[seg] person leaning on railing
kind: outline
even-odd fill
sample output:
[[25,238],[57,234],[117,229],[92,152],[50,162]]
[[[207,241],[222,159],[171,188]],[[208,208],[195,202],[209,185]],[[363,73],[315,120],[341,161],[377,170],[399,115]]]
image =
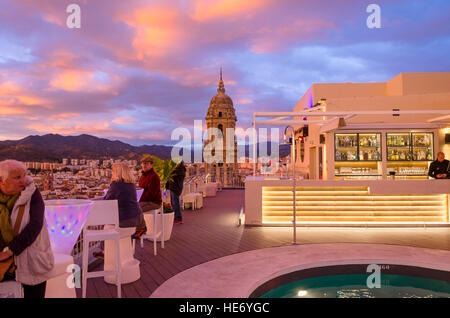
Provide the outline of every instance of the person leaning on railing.
[[437,156],[437,159],[430,164],[428,175],[433,178],[438,179],[445,179],[450,178],[450,161],[445,159],[445,155],[443,152],[439,152]]
[[[54,266],[54,258],[45,221],[45,204],[39,191],[36,187],[31,177],[26,175],[27,169],[23,163],[15,160],[4,160],[0,164],[0,262],[13,256],[16,269],[14,279],[22,284],[24,291],[24,298],[45,298],[46,282],[50,278],[50,273]],[[17,226],[15,230],[17,220]]]
[[[160,184],[160,178],[156,173],[153,168],[153,160],[150,156],[146,156],[141,160],[142,168],[142,174],[139,181],[139,187],[144,189],[141,197],[139,201],[139,204],[143,213],[160,208],[162,203],[161,191]],[[144,218],[142,218],[140,224],[136,229],[136,233],[131,236],[137,240],[141,235],[145,234],[147,230]]]

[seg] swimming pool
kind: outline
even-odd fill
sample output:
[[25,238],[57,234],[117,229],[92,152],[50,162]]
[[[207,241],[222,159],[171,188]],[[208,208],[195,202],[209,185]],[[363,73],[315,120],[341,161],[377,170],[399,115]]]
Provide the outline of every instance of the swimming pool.
[[274,298],[450,298],[450,272],[400,265],[378,265],[380,270],[378,280],[374,276],[374,271],[367,272],[368,264],[355,264],[312,268],[287,274],[273,279],[260,286],[249,297]]

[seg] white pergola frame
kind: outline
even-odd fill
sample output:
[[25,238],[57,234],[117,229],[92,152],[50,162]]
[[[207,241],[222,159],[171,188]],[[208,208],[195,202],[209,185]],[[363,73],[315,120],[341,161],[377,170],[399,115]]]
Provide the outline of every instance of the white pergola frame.
[[[386,110],[380,111],[333,111],[329,112],[323,111],[319,111],[323,106],[319,106],[306,110],[298,112],[255,112],[253,115],[252,128],[253,126],[253,159],[254,167],[253,175],[256,176],[256,164],[257,166],[256,149],[257,142],[256,129],[257,126],[290,126],[319,125],[329,125],[336,121],[337,126],[334,128],[330,127],[326,132],[336,129],[358,129],[369,128],[375,124],[378,128],[411,128],[424,129],[429,128],[433,129],[438,128],[446,128],[450,126],[450,109],[442,110],[412,110],[398,111],[394,110],[390,111]],[[340,119],[346,120],[358,116],[371,116],[369,115],[378,116],[383,115],[387,116],[412,115],[434,115],[438,116],[424,122],[410,123],[378,123],[356,124],[349,124],[339,128]],[[309,117],[329,117],[326,119],[321,119],[309,120]],[[258,121],[257,118],[272,118]],[[307,118],[299,120],[294,118],[298,117]],[[449,120],[448,122],[440,122],[438,121]]]

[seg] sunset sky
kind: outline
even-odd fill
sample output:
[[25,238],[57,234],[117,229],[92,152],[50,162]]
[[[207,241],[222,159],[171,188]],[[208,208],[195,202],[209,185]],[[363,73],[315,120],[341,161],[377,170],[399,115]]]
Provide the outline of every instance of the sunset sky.
[[[233,100],[238,120],[237,126],[245,129],[250,126],[253,111],[292,111],[294,106],[313,83],[352,82],[385,82],[401,72],[450,72],[450,0],[374,0],[368,1],[348,0],[191,0],[0,0],[0,140],[22,138],[26,136],[53,133],[68,135],[90,134],[135,145],[149,144],[171,144],[171,132],[178,127],[185,127],[193,131],[194,120],[204,119],[211,99],[217,92],[219,70],[222,65],[226,92]],[[366,7],[374,2],[381,7],[381,29],[369,29],[366,24],[367,16]],[[81,6],[81,29],[68,29],[66,8],[71,2]]]

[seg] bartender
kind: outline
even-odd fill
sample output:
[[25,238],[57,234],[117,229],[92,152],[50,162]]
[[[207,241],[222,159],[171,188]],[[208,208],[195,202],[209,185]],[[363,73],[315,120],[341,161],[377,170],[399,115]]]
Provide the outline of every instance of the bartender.
[[433,178],[440,179],[445,179],[450,177],[450,161],[445,159],[445,155],[443,152],[439,152],[437,156],[437,160],[433,161],[430,165],[428,175]]

